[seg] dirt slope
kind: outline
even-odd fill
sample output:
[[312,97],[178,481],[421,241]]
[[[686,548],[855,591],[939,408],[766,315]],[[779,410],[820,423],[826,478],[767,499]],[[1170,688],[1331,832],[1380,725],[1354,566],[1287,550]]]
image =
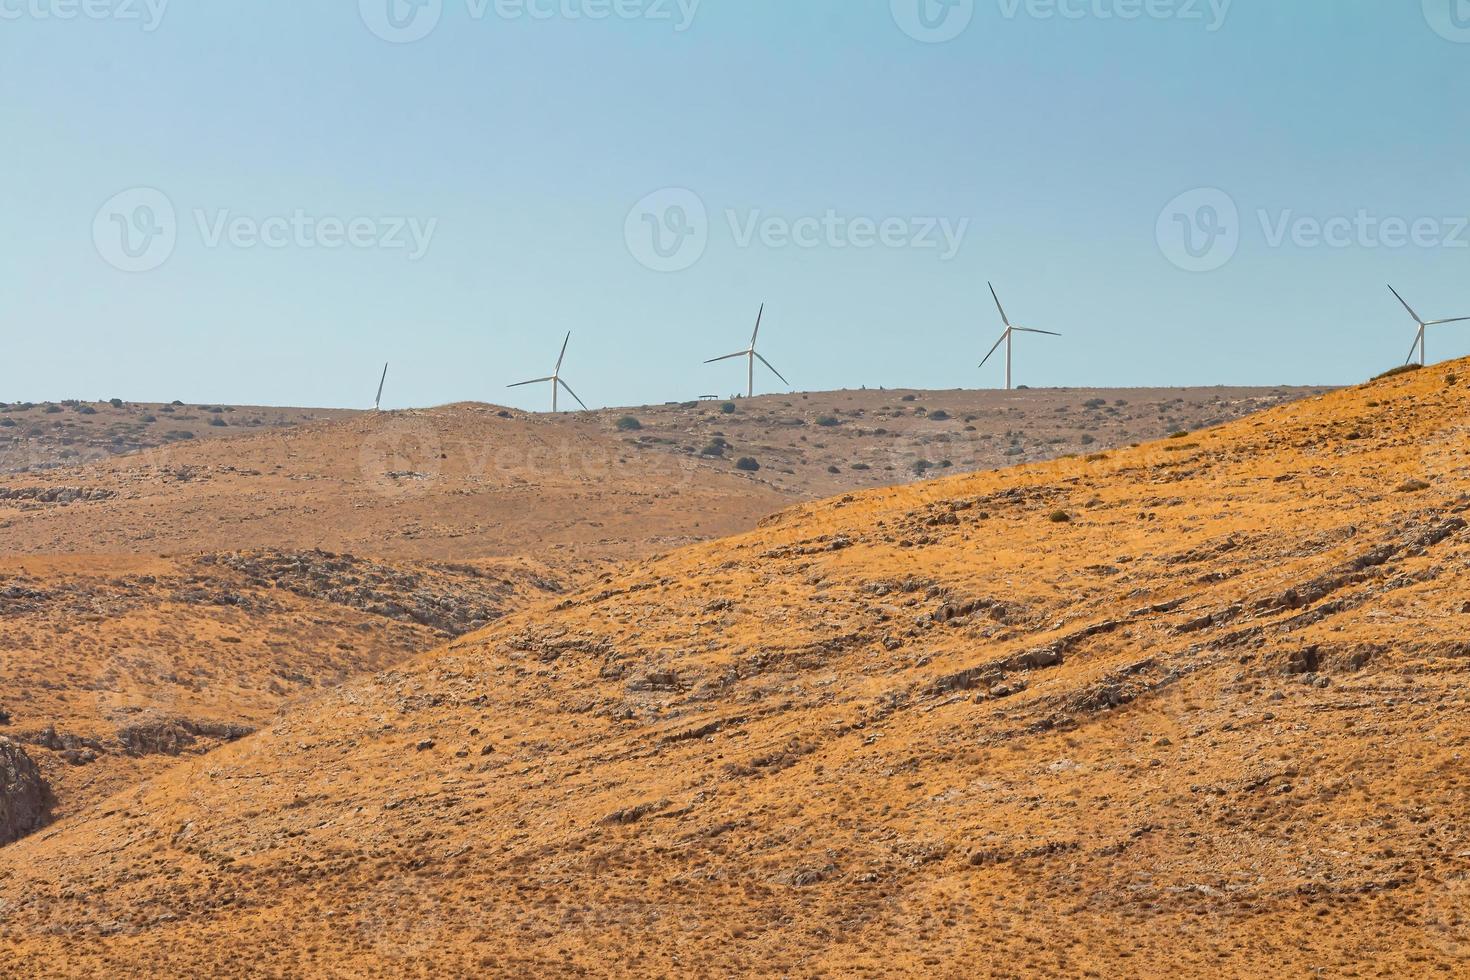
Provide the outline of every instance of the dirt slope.
[[271,723],[290,701],[396,663],[480,627],[536,598],[558,593],[565,584],[532,562],[452,564],[372,561],[318,552],[207,554],[186,559],[38,557],[0,560],[0,737],[8,738],[36,763],[52,795],[50,815],[63,817],[172,766],[180,756],[201,754]]
[[[505,417],[487,406],[455,406],[444,409],[365,415],[290,429],[174,447],[168,452],[117,457],[61,474],[18,476],[0,491],[0,554],[181,554],[241,549],[324,550],[385,558],[448,559],[513,557],[532,552],[546,560],[575,544],[570,560],[585,562],[632,555],[746,528],[791,498],[728,472],[664,456],[639,457],[612,439],[562,419]],[[61,500],[35,499],[38,492],[69,491]]]
[[0,475],[71,468],[115,455],[148,451],[164,454],[196,441],[250,433],[265,429],[282,429],[356,414],[345,410],[206,405],[192,407],[179,402],[159,404],[68,401],[57,403],[17,403],[0,405]]
[[1462,761],[1470,740],[1467,426],[1470,364],[1461,363],[1326,396],[1200,434],[1128,450],[801,505],[748,534],[630,565],[555,605],[517,614],[402,668],[343,686],[263,731],[0,851],[0,952],[28,975],[181,973],[407,975],[492,973],[1086,975],[1455,975],[1470,963],[1470,780]]

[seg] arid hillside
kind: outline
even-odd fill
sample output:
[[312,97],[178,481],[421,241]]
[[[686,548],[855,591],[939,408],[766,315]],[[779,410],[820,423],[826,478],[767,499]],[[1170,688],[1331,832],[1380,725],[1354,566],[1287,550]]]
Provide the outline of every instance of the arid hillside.
[[748,533],[603,570],[587,585],[412,661],[310,698],[273,725],[0,850],[0,959],[28,975],[834,975],[1461,975],[1470,961],[1470,730],[1468,362],[1387,379],[1146,446],[796,505]]
[[274,429],[282,429],[356,414],[344,410],[280,408],[172,403],[127,403],[117,400],[98,402],[71,400],[55,403],[17,403],[0,405],[0,474],[71,468],[111,456],[153,450],[166,451],[192,442]]
[[590,427],[560,419],[517,416],[485,406],[457,406],[435,410],[374,414],[106,459],[75,470],[17,476],[0,490],[0,554],[183,554],[248,549],[325,550],[388,558],[444,560],[515,557],[530,552],[547,561],[559,554],[576,563],[626,557],[744,529],[791,498],[726,469],[657,454],[642,455]]
[[[837,393],[547,417],[479,405],[382,414],[259,409],[94,403],[6,407],[17,456],[50,461],[0,486],[0,552],[18,557],[0,565],[1,728],[35,764],[49,802],[25,826],[76,811],[169,766],[181,755],[203,753],[265,725],[294,698],[395,663],[598,574],[607,563],[743,531],[792,501],[851,484],[917,479],[926,453],[963,468],[998,466],[1015,454],[1124,443],[1152,427],[1199,423],[1299,395],[1299,391],[1130,392],[1128,398],[1069,392]],[[98,454],[143,445],[144,451],[64,467],[55,450]],[[737,468],[747,451],[766,461],[760,470]],[[126,428],[131,441],[100,438]],[[861,428],[870,413],[887,427]],[[1004,439],[1002,425],[1025,430]]]
[[[0,560],[0,635],[0,738],[10,739],[34,762],[50,796],[49,816],[60,818],[172,766],[180,756],[200,754],[270,724],[291,701],[388,666],[494,621],[507,612],[561,591],[568,584],[532,561],[453,563],[368,560],[319,552],[233,552],[180,559],[112,557],[34,557]],[[0,842],[14,835],[0,822]]]

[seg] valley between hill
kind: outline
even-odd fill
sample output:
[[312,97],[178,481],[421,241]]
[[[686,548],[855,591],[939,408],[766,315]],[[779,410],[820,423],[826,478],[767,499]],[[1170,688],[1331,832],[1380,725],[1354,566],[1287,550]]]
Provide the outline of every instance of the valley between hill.
[[[1470,465],[1466,461],[1470,366],[1462,362],[1395,377],[1141,446],[791,505],[743,534],[586,570],[577,584],[425,654],[312,696],[251,736],[180,764],[0,851],[0,955],[28,975],[482,975],[486,974],[687,975],[1459,975],[1470,961],[1469,658],[1463,632],[1470,609]],[[417,561],[434,557],[424,541],[402,547]]]

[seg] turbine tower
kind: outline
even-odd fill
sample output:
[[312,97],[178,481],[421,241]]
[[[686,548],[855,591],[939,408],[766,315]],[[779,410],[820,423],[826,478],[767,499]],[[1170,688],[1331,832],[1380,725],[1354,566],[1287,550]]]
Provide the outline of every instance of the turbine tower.
[[748,385],[747,398],[753,397],[754,381],[754,361],[759,360],[789,387],[790,383],[767,359],[757,352],[756,346],[763,316],[764,304],[761,305],[749,348],[745,350],[709,360],[704,363],[710,364],[743,357],[748,359]]
[[1000,302],[992,284],[988,283],[1006,330],[980,365],[982,369],[1004,342],[1006,349],[1006,390],[1012,390],[1013,336],[1016,332],[1032,333],[1058,337],[1063,336],[1058,333],[1036,329],[1014,326],[1010,322]]
[[375,400],[374,409],[375,413],[380,411],[381,400],[386,380],[389,365],[385,363],[385,365]]
[[585,411],[590,411],[585,404],[570,386],[561,378],[560,373],[563,364],[570,338],[570,333],[568,333],[556,365],[553,375],[507,386],[513,388],[549,382],[552,388],[552,412],[556,413],[558,409],[558,399],[559,389],[564,388],[572,396]]
[[1470,321],[1470,317],[1462,317],[1429,321],[1424,321],[1393,287],[1389,285],[1390,290],[1418,324],[1418,332],[1406,363],[1413,363],[1416,348],[1418,353],[1420,366],[1426,366],[1426,339],[1427,327],[1459,322]]

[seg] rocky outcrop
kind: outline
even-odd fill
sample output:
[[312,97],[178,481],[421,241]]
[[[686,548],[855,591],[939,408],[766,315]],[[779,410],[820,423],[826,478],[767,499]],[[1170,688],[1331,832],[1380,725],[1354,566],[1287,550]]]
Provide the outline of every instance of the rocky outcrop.
[[0,846],[7,845],[45,826],[50,820],[50,791],[38,768],[19,745],[7,739],[0,739]]
[[117,495],[116,491],[100,488],[52,486],[48,487],[0,488],[0,501],[15,502],[55,503],[64,505],[76,502],[90,502],[114,499]]

